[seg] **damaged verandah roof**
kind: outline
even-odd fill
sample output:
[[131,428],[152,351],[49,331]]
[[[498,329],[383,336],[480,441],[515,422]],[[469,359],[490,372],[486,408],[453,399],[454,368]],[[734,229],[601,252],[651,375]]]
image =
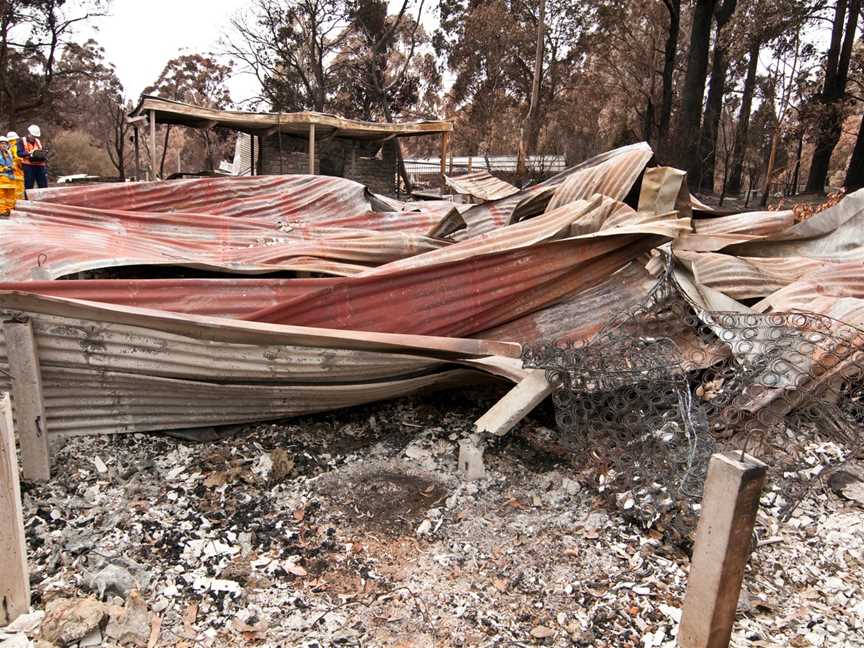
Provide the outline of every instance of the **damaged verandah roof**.
[[212,109],[150,95],[142,95],[137,106],[129,115],[130,119],[151,115],[155,116],[156,123],[176,125],[207,129],[215,127],[222,127],[255,135],[268,134],[279,132],[306,136],[310,126],[315,126],[319,136],[332,133],[341,137],[375,140],[392,136],[397,137],[431,135],[451,132],[453,128],[452,122],[444,120],[429,120],[395,123],[368,122],[344,118],[331,114],[314,112],[276,113],[261,113]]

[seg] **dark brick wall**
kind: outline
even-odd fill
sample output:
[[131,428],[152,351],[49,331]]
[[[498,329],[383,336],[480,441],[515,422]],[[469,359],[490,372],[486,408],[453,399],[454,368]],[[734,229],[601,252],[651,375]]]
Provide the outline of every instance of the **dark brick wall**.
[[[378,193],[393,193],[395,186],[396,160],[396,147],[393,141],[377,144],[340,138],[334,138],[329,140],[316,142],[316,173],[347,178],[368,186],[371,191]],[[261,138],[259,164],[260,173],[264,175],[289,174],[308,174],[308,152],[306,139],[283,134],[280,139],[278,135]],[[381,159],[375,157],[379,150]]]

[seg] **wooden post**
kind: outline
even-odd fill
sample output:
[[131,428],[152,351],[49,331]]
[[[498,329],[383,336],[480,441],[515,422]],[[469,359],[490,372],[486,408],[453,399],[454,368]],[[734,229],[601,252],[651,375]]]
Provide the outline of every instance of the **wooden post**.
[[309,127],[309,175],[315,175],[315,132],[316,128],[314,123],[311,123]]
[[474,423],[477,433],[486,433],[498,436],[502,436],[508,432],[554,391],[553,386],[547,381],[544,370],[534,369]]
[[524,133],[524,128],[520,128],[519,137],[519,141],[517,151],[517,166],[516,171],[518,178],[522,179],[526,172],[525,149],[525,145],[523,133]]
[[717,453],[711,457],[703,495],[701,515],[697,530],[678,638],[679,648],[726,648],[729,644],[746,563],[749,556],[752,532],[767,468],[765,464],[750,456],[737,452]]
[[150,139],[151,169],[152,180],[156,180],[157,176],[156,171],[157,167],[156,158],[157,154],[156,147],[156,115],[155,110],[150,110]]
[[43,397],[41,374],[37,350],[30,319],[22,321],[10,320],[3,323],[12,389],[12,394],[17,420],[17,429],[21,450],[23,475],[24,481],[47,481],[50,477],[50,461],[46,420]]
[[450,132],[443,132],[441,135],[440,150],[440,172],[442,187],[445,185],[444,177],[446,172],[446,162],[449,150]]
[[249,134],[250,138],[250,176],[256,176],[255,159],[255,135],[252,133]]
[[8,394],[4,394],[0,400],[0,521],[0,557],[0,627],[7,625],[20,615],[29,612],[30,604],[30,593],[26,554],[25,536],[20,494],[20,488],[13,427],[12,409]]
[[467,168],[467,172],[468,174],[472,173],[473,168],[472,164],[473,160],[473,156],[469,155],[468,158]]
[[137,123],[134,127],[134,141],[135,161],[136,181],[141,181],[140,149],[139,138],[139,129]]

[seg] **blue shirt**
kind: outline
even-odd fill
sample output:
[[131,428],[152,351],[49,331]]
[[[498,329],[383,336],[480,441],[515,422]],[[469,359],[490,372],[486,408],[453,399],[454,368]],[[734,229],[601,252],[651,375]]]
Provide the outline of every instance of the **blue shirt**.
[[9,179],[14,179],[14,160],[11,151],[7,150],[5,151],[0,151],[0,175]]

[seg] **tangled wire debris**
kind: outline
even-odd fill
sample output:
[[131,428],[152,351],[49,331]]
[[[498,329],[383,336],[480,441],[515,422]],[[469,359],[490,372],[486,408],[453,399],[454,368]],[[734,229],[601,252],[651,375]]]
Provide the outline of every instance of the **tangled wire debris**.
[[[860,447],[864,402],[862,386],[864,331],[823,315],[802,312],[770,313],[707,312],[691,300],[676,281],[672,263],[640,306],[618,315],[585,345],[548,345],[524,351],[524,365],[544,369],[550,382],[557,387],[554,397],[558,427],[572,449],[606,466],[609,479],[646,497],[659,482],[689,498],[699,497],[709,456],[720,442],[758,454],[766,444],[783,444],[786,436],[819,433],[854,450]],[[776,477],[802,486],[818,472],[792,458],[775,468]]]

